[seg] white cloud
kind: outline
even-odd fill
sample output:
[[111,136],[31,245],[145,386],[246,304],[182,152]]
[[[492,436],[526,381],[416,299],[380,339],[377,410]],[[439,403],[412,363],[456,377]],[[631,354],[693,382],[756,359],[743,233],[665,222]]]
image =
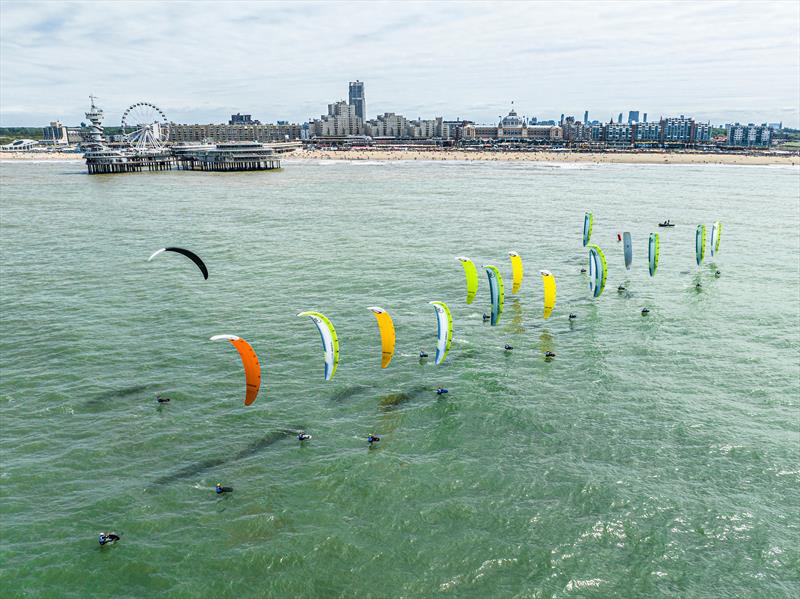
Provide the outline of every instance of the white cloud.
[[0,121],[4,125],[41,124],[56,117],[73,124],[82,119],[89,93],[97,94],[111,124],[131,102],[146,100],[159,104],[172,119],[183,122],[221,122],[232,112],[247,112],[264,121],[287,119],[298,121],[323,113],[328,102],[346,97],[348,80],[365,80],[369,115],[392,110],[412,117],[439,115],[493,121],[514,99],[520,113],[556,119],[562,112],[605,119],[633,108],[656,115],[682,113],[717,122],[728,120],[779,120],[800,125],[800,2],[529,2],[372,2],[98,2],[0,2]]

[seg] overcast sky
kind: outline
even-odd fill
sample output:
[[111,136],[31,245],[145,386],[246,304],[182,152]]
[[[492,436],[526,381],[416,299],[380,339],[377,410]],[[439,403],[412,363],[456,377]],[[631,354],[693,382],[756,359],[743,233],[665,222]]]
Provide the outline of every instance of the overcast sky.
[[799,1],[613,2],[147,2],[45,2],[0,1],[0,126],[42,125],[57,118],[71,125],[82,121],[92,92],[107,115],[106,125],[116,125],[124,108],[137,101],[152,101],[175,122],[226,122],[232,112],[249,113],[263,122],[286,120],[301,122],[326,112],[327,103],[347,97],[348,80],[364,80],[368,115],[394,111],[410,118],[442,116],[493,123],[513,102],[521,115],[558,119],[561,113],[606,120],[630,109],[648,113],[649,119],[682,113],[712,123],[781,121],[790,126],[800,126],[800,5]]

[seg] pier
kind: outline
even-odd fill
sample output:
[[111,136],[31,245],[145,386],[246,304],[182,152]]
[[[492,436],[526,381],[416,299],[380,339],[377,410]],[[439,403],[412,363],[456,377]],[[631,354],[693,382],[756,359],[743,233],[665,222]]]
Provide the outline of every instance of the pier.
[[241,171],[256,171],[280,169],[280,160],[274,157],[274,153],[272,149],[259,142],[241,142],[221,143],[213,146],[173,147],[173,152],[179,169],[218,172]]
[[103,174],[126,173],[149,171],[166,171],[175,168],[182,170],[216,172],[251,171],[277,170],[281,168],[280,159],[275,156],[272,148],[256,142],[237,142],[211,145],[165,147],[160,150],[147,152],[128,149],[116,150],[101,145],[87,151],[84,156],[89,174]]
[[148,171],[160,171],[171,170],[176,162],[174,156],[168,152],[162,152],[155,154],[130,153],[104,149],[88,151],[84,156],[89,174],[101,174],[126,173]]
[[171,170],[176,167],[181,170],[216,172],[255,171],[276,170],[282,168],[276,155],[296,149],[301,144],[292,142],[276,143],[273,147],[254,141],[169,145],[167,141],[170,124],[162,111],[156,105],[146,102],[135,103],[124,112],[122,123],[124,141],[121,147],[109,146],[103,128],[104,113],[95,105],[95,97],[90,96],[92,106],[86,116],[90,124],[84,131],[85,160],[89,174],[108,174]]

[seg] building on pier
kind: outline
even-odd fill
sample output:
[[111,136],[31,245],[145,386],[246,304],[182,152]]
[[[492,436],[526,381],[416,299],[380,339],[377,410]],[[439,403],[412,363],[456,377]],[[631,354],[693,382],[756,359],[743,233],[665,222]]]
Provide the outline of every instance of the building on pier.
[[85,128],[84,135],[84,146],[89,148],[96,147],[103,147],[106,142],[103,125],[104,115],[103,111],[94,104],[95,97],[90,95],[91,106],[89,111],[85,115],[90,124]]
[[185,170],[216,171],[245,171],[272,170],[280,168],[280,162],[272,149],[260,143],[243,141],[239,142],[223,143],[215,145],[175,146],[173,151],[178,168]]

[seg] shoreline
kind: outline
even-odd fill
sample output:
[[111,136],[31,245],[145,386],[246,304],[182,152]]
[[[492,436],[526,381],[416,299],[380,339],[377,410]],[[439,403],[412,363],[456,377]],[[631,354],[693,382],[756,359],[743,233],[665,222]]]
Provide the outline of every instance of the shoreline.
[[[556,152],[552,151],[512,152],[476,151],[441,149],[433,150],[392,150],[367,149],[363,150],[300,150],[280,155],[280,160],[315,161],[480,161],[575,163],[610,164],[669,164],[776,165],[800,166],[800,154],[773,155],[769,154],[743,154],[664,152],[651,151],[645,152]],[[0,162],[71,161],[84,159],[81,153],[49,152],[0,153]]]
[[83,153],[65,152],[2,152],[0,155],[0,162],[46,161],[83,160]]
[[800,154],[781,155],[703,153],[663,152],[555,152],[551,151],[517,152],[467,151],[463,150],[369,150],[328,151],[320,150],[300,150],[284,156],[288,159],[295,160],[389,161],[405,160],[410,161],[489,161],[522,162],[636,164],[717,164],[740,165],[800,165]]

